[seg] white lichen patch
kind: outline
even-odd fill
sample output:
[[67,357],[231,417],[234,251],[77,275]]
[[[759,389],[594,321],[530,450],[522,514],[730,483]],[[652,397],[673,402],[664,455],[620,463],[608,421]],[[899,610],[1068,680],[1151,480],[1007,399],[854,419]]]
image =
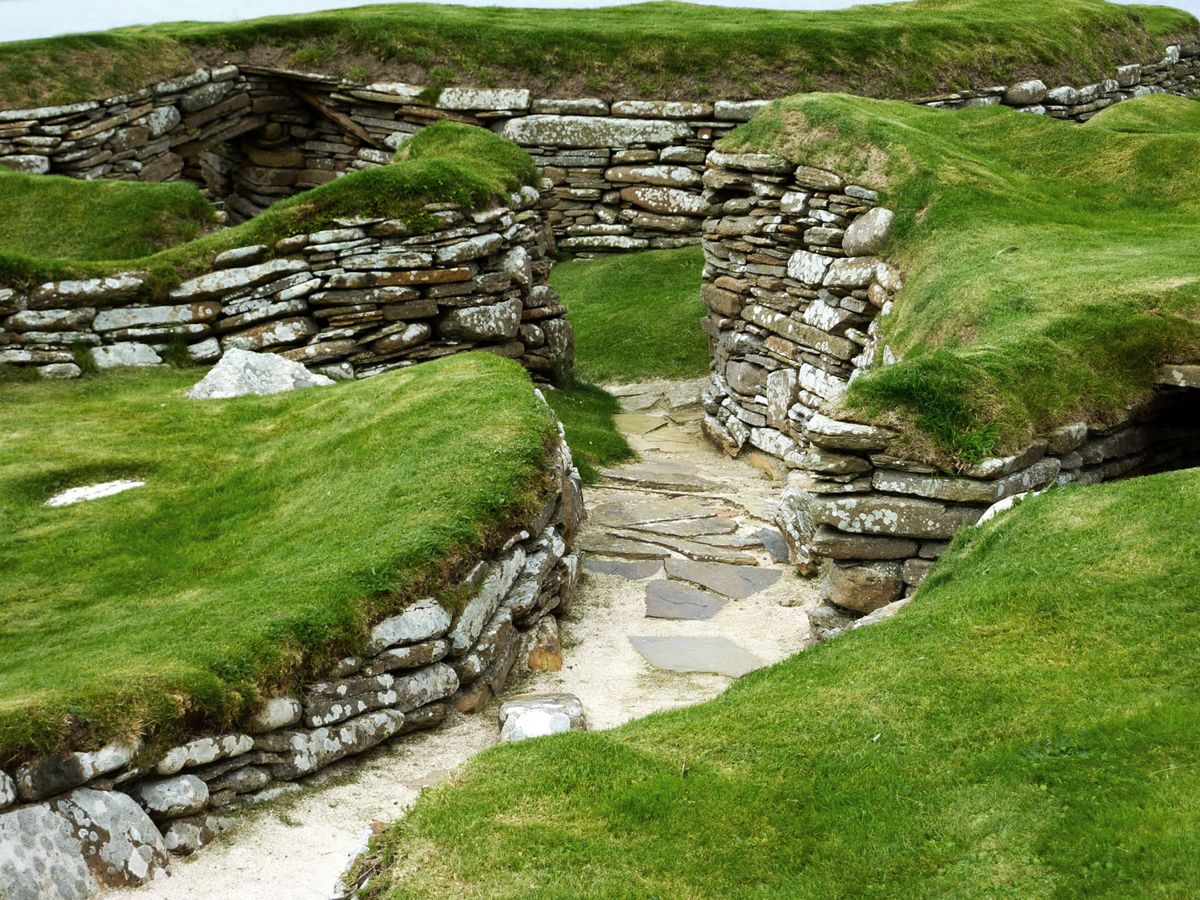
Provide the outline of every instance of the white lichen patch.
[[44,505],[48,507],[58,507],[117,494],[130,489],[143,486],[146,482],[138,481],[121,480],[88,486],[73,488],[58,494],[46,501]]

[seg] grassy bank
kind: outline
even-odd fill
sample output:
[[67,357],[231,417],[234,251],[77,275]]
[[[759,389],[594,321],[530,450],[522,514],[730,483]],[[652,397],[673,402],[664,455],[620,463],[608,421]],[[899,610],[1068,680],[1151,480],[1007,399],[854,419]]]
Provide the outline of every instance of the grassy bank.
[[708,338],[698,325],[706,310],[699,295],[703,257],[699,247],[642,252],[589,260],[572,260],[556,263],[550,282],[566,301],[576,337],[576,373],[580,378],[598,383],[629,382],[656,378],[694,378],[709,372]]
[[949,113],[897,103],[836,96],[798,97],[779,102],[725,140],[724,148],[770,150],[886,189],[886,203],[897,211],[896,238],[886,254],[907,273],[907,285],[883,327],[883,339],[904,361],[853,383],[849,402],[860,412],[907,428],[907,453],[946,464],[1013,449],[1031,436],[1066,422],[1084,420],[1101,426],[1152,389],[1158,364],[1200,360],[1200,181],[1195,176],[1195,160],[1200,157],[1200,102],[1165,96],[1141,98],[1106,110],[1083,127],[996,107]]
[[[227,725],[251,707],[261,691],[279,688],[359,645],[368,626],[413,598],[452,584],[457,572],[508,536],[513,522],[536,506],[544,489],[544,444],[556,431],[551,417],[518,365],[488,354],[469,354],[362,381],[280,395],[202,402],[186,400],[182,392],[200,379],[197,371],[121,370],[78,381],[6,384],[0,394],[0,520],[0,762],[22,749],[49,749],[67,740],[92,743],[149,729],[165,740],[179,727]],[[42,506],[60,489],[118,479],[145,480],[146,486],[116,496],[61,508]]]
[[1126,7],[1094,0],[1037,3],[1032,0],[917,0],[913,3],[857,7],[833,12],[798,12],[718,8],[671,2],[598,9],[524,10],[413,4],[382,5],[229,24],[178,23],[122,29],[107,33],[0,45],[0,107],[21,108],[70,102],[134,90],[205,63],[248,61],[326,72],[360,81],[397,80],[426,85],[524,86],[552,96],[655,97],[690,99],[777,97],[808,90],[845,90],[881,97],[908,96],[971,85],[987,86],[1034,74],[1058,83],[1085,83],[1111,76],[1117,65],[1136,60],[1157,61],[1167,40],[1198,39],[1197,21],[1186,13],[1164,7]]
[[375,844],[380,868],[363,896],[371,899],[455,896],[475,898],[822,898],[1188,898],[1200,891],[1194,837],[1200,827],[1200,751],[1197,746],[1200,639],[1200,554],[1179,542],[1200,515],[1200,482],[1193,471],[1088,489],[1052,493],[1020,507],[1008,523],[965,533],[901,618],[838,639],[743,679],[711,703],[644,719],[604,733],[574,734],[497,748],[476,758],[454,785],[433,791]]
[[[394,164],[354,173],[276,203],[253,220],[191,240],[199,225],[210,221],[211,213],[194,186],[95,182],[0,173],[0,286],[24,286],[52,279],[101,276],[136,269],[148,272],[150,290],[162,291],[209,269],[214,256],[224,250],[257,244],[271,244],[288,235],[321,229],[347,217],[390,218],[406,221],[417,231],[441,224],[422,210],[426,203],[449,203],[479,209],[523,186],[537,184],[539,177],[528,153],[486,130],[444,121],[423,130],[405,143]],[[157,243],[172,243],[169,249],[142,256]],[[67,214],[46,215],[50,203]]]

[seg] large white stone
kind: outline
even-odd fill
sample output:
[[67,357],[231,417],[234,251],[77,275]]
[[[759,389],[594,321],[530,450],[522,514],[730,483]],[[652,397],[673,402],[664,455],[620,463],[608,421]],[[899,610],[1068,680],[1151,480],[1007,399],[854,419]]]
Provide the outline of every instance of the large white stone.
[[94,361],[99,368],[111,368],[123,366],[152,366],[162,364],[161,357],[149,345],[138,343],[130,342],[106,346],[94,347],[91,351]]
[[851,257],[871,256],[881,251],[891,237],[894,215],[892,211],[882,207],[876,207],[861,215],[847,228],[842,245],[844,252]]
[[825,274],[833,260],[833,258],[798,249],[790,258],[788,264],[788,275],[804,284],[814,287],[822,284]]
[[220,361],[186,396],[191,399],[223,399],[251,394],[267,395],[309,387],[334,384],[333,380],[325,376],[312,373],[301,364],[273,354],[264,354],[235,349],[228,350]]
[[501,136],[523,146],[551,146],[563,148],[626,148],[633,144],[670,145],[684,142],[693,136],[692,130],[686,123],[676,121],[576,116],[532,115],[509,120],[500,131]]

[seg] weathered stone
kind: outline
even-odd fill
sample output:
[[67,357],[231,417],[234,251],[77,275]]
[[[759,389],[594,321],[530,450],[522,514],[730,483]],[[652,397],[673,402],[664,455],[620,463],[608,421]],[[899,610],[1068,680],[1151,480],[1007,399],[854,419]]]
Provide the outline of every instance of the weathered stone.
[[810,188],[814,190],[832,192],[841,190],[845,183],[841,176],[824,170],[802,165],[795,169],[794,176],[796,183],[803,187]]
[[657,575],[662,569],[662,562],[655,560],[640,560],[630,561],[598,558],[590,555],[585,558],[583,565],[589,571],[607,575],[613,575],[632,580],[643,580]]
[[434,598],[425,598],[414,603],[398,615],[386,619],[373,629],[367,651],[372,656],[389,647],[400,645],[414,644],[440,637],[450,629],[451,615]]
[[438,662],[419,669],[396,676],[393,688],[396,694],[395,708],[407,714],[412,711],[434,702],[451,696],[459,687],[459,678],[453,669],[444,663]]
[[765,174],[784,174],[792,169],[792,163],[778,155],[766,153],[726,153],[714,150],[709,153],[707,158],[708,166],[715,167],[742,169],[753,172]]
[[711,205],[698,194],[676,188],[653,186],[636,186],[624,188],[620,191],[622,201],[665,215],[679,215],[704,216],[711,213]]
[[1047,447],[1047,452],[1056,456],[1062,456],[1080,447],[1086,441],[1088,430],[1087,424],[1081,422],[1062,426],[1052,431],[1046,435]]
[[20,311],[7,318],[4,322],[4,327],[11,331],[21,333],[36,331],[72,331],[85,327],[91,323],[96,314],[96,309],[91,307],[73,309],[51,310],[38,311],[34,310]]
[[1047,98],[1048,90],[1046,86],[1041,80],[1035,79],[1017,83],[1008,87],[1001,98],[1004,105],[1017,107],[1037,104]]
[[308,263],[304,260],[281,258],[269,262],[247,267],[221,270],[203,275],[185,282],[169,293],[172,299],[197,302],[226,295],[236,291],[260,285],[284,276],[308,270]]
[[0,165],[17,172],[35,175],[40,175],[49,173],[51,169],[51,162],[48,156],[33,154],[18,154],[20,155],[0,156]]
[[884,449],[897,437],[897,433],[888,429],[832,419],[818,413],[810,418],[804,428],[805,436],[814,444],[825,449],[838,450],[871,451]]
[[99,776],[116,771],[128,765],[140,748],[140,744],[112,744],[91,752],[79,752],[56,756],[43,756],[21,766],[15,773],[16,795],[25,802],[32,802],[67,791]]
[[1159,367],[1158,383],[1181,387],[1196,388],[1200,387],[1200,366],[1194,365],[1165,365]]
[[822,598],[839,606],[864,613],[869,613],[886,606],[900,599],[903,592],[902,565],[897,562],[874,562],[860,565],[847,565],[836,563],[831,566],[822,588]]
[[199,811],[207,805],[209,797],[209,786],[195,775],[183,775],[155,781],[138,783],[131,791],[131,796],[141,804],[153,818],[164,819],[190,815]]
[[185,768],[208,764],[217,760],[234,757],[249,752],[253,746],[253,740],[248,736],[241,733],[219,737],[198,739],[168,751],[155,767],[156,774],[167,776],[175,774]]
[[782,574],[780,570],[673,559],[668,559],[665,563],[666,574],[671,578],[688,581],[732,599],[745,599],[774,585]]
[[609,118],[582,116],[557,116],[531,115],[509,120],[500,131],[501,136],[522,146],[552,146],[562,148],[624,148],[635,144],[658,145],[678,144],[692,137],[692,129],[684,123],[675,121]]
[[742,315],[746,320],[776,333],[786,339],[839,359],[849,360],[860,353],[858,345],[844,338],[831,335],[817,328],[805,324],[789,315],[777,311],[763,305],[751,305],[744,309]]
[[162,364],[162,358],[149,345],[132,342],[126,342],[117,344],[90,348],[90,352],[97,367],[104,369],[125,366],[153,366]]
[[892,211],[882,207],[875,207],[858,217],[847,229],[841,246],[847,255],[852,257],[873,256],[882,250],[891,238],[894,215]]
[[872,467],[868,461],[859,456],[835,453],[818,447],[813,447],[797,456],[793,463],[798,467],[816,473],[821,473],[829,475],[851,475],[869,471]]
[[574,694],[528,694],[515,696],[502,704],[499,715],[501,727],[500,743],[510,742],[572,731],[587,731],[586,720],[581,702]]
[[988,458],[979,463],[968,468],[963,472],[967,477],[989,479],[999,478],[1030,466],[1044,456],[1048,445],[1045,441],[1039,441],[1032,444],[1019,453],[1004,458]]
[[685,585],[663,580],[655,580],[646,585],[646,617],[681,620],[705,620],[711,618],[725,606],[728,601],[714,594]]
[[98,884],[108,887],[134,887],[166,875],[169,857],[161,835],[144,811],[129,797],[119,792],[81,789],[50,802],[49,809],[66,820],[80,846],[80,853]]
[[877,490],[893,493],[911,494],[934,499],[965,503],[990,504],[1009,496],[1044,487],[1058,476],[1060,465],[1059,460],[1051,458],[1041,460],[1030,467],[1003,478],[988,481],[962,478],[929,476],[878,469],[873,476],[873,486]]
[[467,653],[458,656],[449,664],[457,674],[459,682],[466,684],[478,677],[496,657],[506,650],[515,637],[515,630],[512,611],[503,604],[482,631]]
[[1137,453],[1149,446],[1152,440],[1149,432],[1142,428],[1129,428],[1112,435],[1087,442],[1079,450],[1084,465],[1095,465],[1110,459],[1127,456]]
[[491,305],[453,309],[439,318],[439,332],[442,336],[467,340],[511,340],[518,336],[521,320],[522,305],[519,298]]
[[0,815],[0,883],[5,900],[81,900],[97,892],[100,887],[85,861],[82,843],[76,835],[71,822],[52,811],[48,805],[40,804],[16,809]]
[[918,554],[918,543],[910,539],[858,534],[841,532],[826,525],[821,525],[816,531],[810,543],[811,551],[821,556],[840,560],[863,559],[905,559]]
[[563,650],[559,631],[558,620],[552,616],[546,616],[538,623],[527,659],[527,666],[532,671],[561,671],[563,667]]
[[948,539],[965,526],[974,524],[982,513],[982,509],[972,507],[950,506],[932,501],[870,495],[848,497],[824,496],[815,498],[810,506],[813,523],[817,525],[826,524],[845,532],[924,538]]
[[500,235],[493,232],[472,237],[438,249],[435,254],[436,262],[440,265],[448,265],[468,261],[487,256],[496,251],[503,245],[505,239]]
[[922,582],[933,566],[934,561],[921,559],[909,559],[903,564],[902,571],[902,578],[906,584],[914,586],[918,585]]
[[614,184],[645,184],[678,188],[699,188],[702,184],[702,178],[694,169],[681,166],[657,165],[655,166],[619,166],[608,169],[604,176],[605,180]]
[[146,283],[141,275],[127,273],[109,277],[81,280],[70,280],[41,284],[30,293],[28,308],[34,310],[83,307],[93,307],[134,298]]
[[102,311],[96,316],[92,327],[99,332],[138,327],[172,325],[181,325],[202,322],[210,322],[220,314],[221,308],[219,303],[206,302],[179,306],[115,309]]
[[315,321],[307,317],[294,317],[273,321],[252,327],[227,336],[221,342],[227,354],[235,350],[254,352],[274,347],[297,343],[318,334],[319,329]]
[[298,699],[287,697],[279,697],[268,700],[261,710],[251,717],[246,724],[246,732],[254,735],[285,728],[299,721],[303,712],[301,704]]
[[609,112],[609,105],[605,101],[595,98],[577,98],[575,99],[540,99],[532,101],[531,112],[536,115],[566,116],[570,115],[583,116],[607,116]]
[[530,108],[530,91],[526,89],[489,89],[448,87],[441,91],[436,105],[438,109],[455,110],[524,110]]
[[175,855],[186,856],[191,854],[213,842],[220,834],[235,826],[236,820],[229,818],[222,818],[209,815],[202,815],[191,818],[170,820],[164,823],[163,839],[166,849]]
[[238,349],[229,349],[218,363],[186,396],[191,399],[225,399],[249,394],[266,395],[309,387],[334,384],[332,379],[309,371],[300,363],[272,354],[260,354]]
[[625,100],[612,103],[610,113],[614,116],[644,118],[683,119],[698,119],[712,116],[712,105],[695,102],[663,101],[647,101]]
[[[748,101],[718,101],[714,104],[713,117],[718,120],[744,122],[748,121],[762,108],[770,102],[766,100],[752,100]],[[786,171],[791,166],[785,162],[785,167],[780,171]]]
[[459,689],[451,699],[451,703],[459,712],[468,713],[478,712],[503,690],[517,657],[519,646],[519,641],[510,641],[501,653],[475,681]]
[[789,259],[787,267],[788,275],[793,278],[810,287],[816,287],[822,285],[826,273],[834,258],[802,250],[796,250]]
[[395,734],[403,727],[405,714],[395,709],[384,709],[369,713],[331,727],[287,732],[277,732],[271,736],[281,738],[281,751],[287,754],[285,761],[268,766],[273,776],[280,780],[290,780],[309,774],[346,756],[363,752]]
[[826,287],[864,288],[877,279],[883,264],[877,258],[870,256],[840,258],[833,262],[826,273],[824,283]]
[[630,636],[629,641],[634,648],[652,667],[662,670],[684,673],[712,673],[737,678],[763,667],[765,663],[724,637],[664,637]]
[[526,560],[526,551],[517,545],[501,561],[493,565],[476,593],[456,619],[448,635],[452,655],[460,655],[468,650],[479,636],[522,571]]

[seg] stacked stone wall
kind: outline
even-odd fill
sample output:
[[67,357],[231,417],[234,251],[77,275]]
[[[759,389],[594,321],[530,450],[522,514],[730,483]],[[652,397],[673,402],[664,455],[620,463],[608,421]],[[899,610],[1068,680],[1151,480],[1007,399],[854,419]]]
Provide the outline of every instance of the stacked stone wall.
[[510,539],[496,559],[478,564],[460,586],[471,598],[456,616],[429,598],[374,627],[363,656],[343,659],[323,681],[307,684],[294,694],[271,699],[238,731],[197,736],[185,743],[149,757],[138,742],[34,759],[0,774],[0,878],[6,897],[85,896],[101,886],[133,886],[162,876],[172,855],[191,854],[232,824],[227,811],[275,797],[288,784],[396,737],[440,725],[451,707],[468,714],[479,710],[502,689],[515,668],[542,666],[561,652],[556,618],[569,612],[579,576],[579,560],[571,548],[584,513],[579,475],[562,436],[551,465],[558,484],[537,515]]
[[192,360],[211,363],[230,349],[277,353],[337,378],[363,377],[468,350],[484,350],[512,358],[543,378],[556,367],[569,371],[573,363],[573,334],[558,295],[547,285],[554,243],[535,189],[525,188],[505,205],[479,211],[433,204],[424,211],[438,226],[423,234],[396,220],[345,220],[338,228],[287,237],[274,244],[236,248],[216,256],[212,271],[188,280],[165,294],[151,295],[144,273],[129,271],[106,278],[44,283],[26,291],[0,287],[0,364],[37,367],[45,374],[71,377],[80,373],[75,356],[83,348],[99,366],[158,364],[172,342],[182,340]]
[[878,319],[890,311],[894,294],[902,285],[900,273],[876,255],[887,245],[892,213],[877,205],[875,193],[832,172],[792,164],[772,154],[709,154],[705,198],[715,212],[705,223],[703,296],[714,371],[704,397],[703,432],[732,456],[750,447],[774,457],[788,480],[777,518],[796,565],[805,574],[826,573],[823,596],[839,606],[868,614],[912,593],[959,529],[977,523],[993,505],[1054,484],[1090,484],[1200,463],[1200,427],[1196,423],[1200,366],[1170,366],[1160,370],[1160,389],[1148,404],[1127,410],[1121,421],[1100,428],[1081,422],[1059,428],[1009,457],[988,459],[952,474],[891,451],[899,434],[854,420],[838,402],[855,376],[875,361]]
[[[701,222],[709,213],[702,201],[703,160],[715,140],[751,117],[766,101],[700,103],[663,101],[533,98],[528,90],[446,88],[432,106],[420,101],[422,87],[394,83],[356,84],[325,76],[245,65],[206,69],[123,96],[57,107],[0,111],[0,165],[27,172],[153,182],[187,179],[202,185],[234,223],[252,217],[277,199],[327,182],[346,173],[387,163],[404,139],[426,125],[446,118],[494,129],[529,151],[551,184],[547,208],[563,248],[582,255],[698,244]],[[1172,46],[1162,61],[1120,67],[1112,78],[1093,85],[1048,87],[1038,80],[918,99],[928,106],[951,108],[1002,103],[1025,111],[1083,122],[1111,104],[1154,91],[1200,97],[1200,45]]]

